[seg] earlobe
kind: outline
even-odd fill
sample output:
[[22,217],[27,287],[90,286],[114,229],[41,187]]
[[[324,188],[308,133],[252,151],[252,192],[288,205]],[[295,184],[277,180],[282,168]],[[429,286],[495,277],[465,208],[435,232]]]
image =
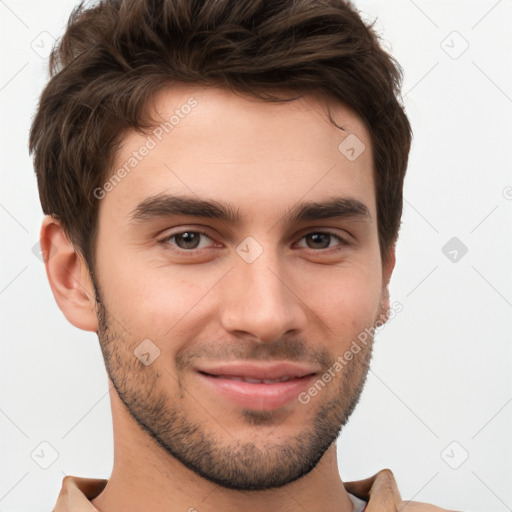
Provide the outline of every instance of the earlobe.
[[51,216],[46,216],[43,222],[41,230],[40,243],[46,269],[47,276],[54,296],[59,307],[71,324],[83,330],[97,332],[97,319],[95,309],[95,295],[91,277],[89,271],[81,254],[77,252],[65,233],[59,221]]

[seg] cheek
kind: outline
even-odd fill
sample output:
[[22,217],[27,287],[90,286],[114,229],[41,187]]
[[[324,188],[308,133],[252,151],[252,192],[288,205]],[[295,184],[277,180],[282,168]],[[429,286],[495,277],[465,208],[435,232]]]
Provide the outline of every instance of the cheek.
[[297,293],[314,313],[318,317],[337,335],[341,335],[345,338],[356,335],[366,327],[374,322],[379,310],[381,291],[381,272],[378,266],[361,265],[339,266],[335,269],[328,269],[323,273],[311,274],[307,280],[302,279],[301,291]]
[[[119,254],[114,249],[122,243],[112,238],[104,242],[97,261],[101,262],[97,277],[105,304],[109,312],[126,330],[133,340],[148,338],[166,345],[171,341],[174,346],[191,339],[197,334],[208,329],[216,330],[223,295],[222,289],[229,281],[229,276],[225,279],[229,266],[212,264],[198,265],[174,265],[144,257],[142,252]],[[373,252],[369,251],[363,254],[359,253],[345,262],[336,265],[290,264],[283,277],[293,291],[287,300],[295,300],[304,310],[309,319],[310,324],[307,328],[311,333],[325,329],[325,325],[334,333],[346,339],[356,335],[375,320],[380,300],[382,277],[379,258],[372,258]]]
[[[151,339],[156,342],[180,337],[180,332],[196,328],[198,315],[204,316],[210,300],[208,292],[213,290],[222,276],[222,272],[204,267],[203,272],[193,265],[184,266],[156,265],[149,261],[143,261],[136,258],[116,258],[116,265],[110,265],[109,270],[105,265],[99,279],[102,296],[109,313],[129,332],[132,338]],[[101,261],[108,261],[107,257]]]

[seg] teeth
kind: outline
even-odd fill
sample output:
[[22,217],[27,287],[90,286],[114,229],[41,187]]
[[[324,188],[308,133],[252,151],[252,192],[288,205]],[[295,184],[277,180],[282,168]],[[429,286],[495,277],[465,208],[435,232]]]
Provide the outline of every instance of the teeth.
[[268,384],[281,382],[285,382],[292,379],[292,377],[285,376],[285,377],[278,378],[274,379],[255,379],[247,377],[225,376],[223,377],[228,379],[233,380],[251,383],[263,383]]

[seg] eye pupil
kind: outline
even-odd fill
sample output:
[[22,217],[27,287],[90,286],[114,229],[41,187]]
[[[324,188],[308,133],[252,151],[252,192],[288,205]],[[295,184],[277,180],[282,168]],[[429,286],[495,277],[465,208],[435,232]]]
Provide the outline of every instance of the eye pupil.
[[186,249],[193,249],[197,247],[199,243],[200,237],[199,233],[189,232],[186,232],[175,235],[177,245],[181,248]]
[[[329,246],[330,241],[330,237],[331,235],[324,233],[316,233],[308,235],[308,239],[312,241],[314,245],[314,248],[326,248]],[[319,246],[318,244],[320,244],[320,247]]]
[[[182,249],[196,249],[200,244],[202,234],[197,232],[189,231],[184,231],[186,232],[179,233],[173,236],[174,239],[177,246]],[[316,232],[318,233],[311,233],[305,236],[306,242],[309,247],[315,249],[322,249],[329,248],[332,236],[334,236],[328,233]]]

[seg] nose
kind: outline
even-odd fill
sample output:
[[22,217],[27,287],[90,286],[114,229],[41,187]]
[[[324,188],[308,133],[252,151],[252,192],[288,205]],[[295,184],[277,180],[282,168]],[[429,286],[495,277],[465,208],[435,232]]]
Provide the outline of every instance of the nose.
[[224,329],[231,334],[238,337],[242,336],[249,337],[261,342],[270,342],[286,336],[298,335],[305,329],[307,320],[304,301],[294,290],[294,283],[291,273],[284,270],[284,263],[280,262],[278,257],[269,257],[264,254],[251,264],[239,260],[229,274],[223,302],[221,306],[221,322]]

